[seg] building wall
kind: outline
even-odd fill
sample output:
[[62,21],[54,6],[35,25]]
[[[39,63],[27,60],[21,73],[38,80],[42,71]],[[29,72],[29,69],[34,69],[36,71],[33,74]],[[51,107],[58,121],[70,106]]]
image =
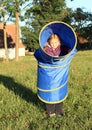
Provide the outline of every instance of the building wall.
[[[14,59],[15,57],[15,48],[10,48],[9,50],[8,48],[8,53],[9,59]],[[19,56],[25,56],[25,48],[19,48]],[[0,58],[6,58],[5,53],[5,49],[0,49]]]
[[[11,59],[15,58],[15,53],[16,39],[16,28],[15,24],[8,24],[6,25],[7,39],[7,43],[8,51],[9,59]],[[0,58],[5,58],[5,54],[4,43],[3,28],[3,24],[0,24]],[[20,33],[19,36],[19,46],[18,44],[19,48],[19,56],[25,56],[25,47],[22,43],[22,42],[20,38]]]

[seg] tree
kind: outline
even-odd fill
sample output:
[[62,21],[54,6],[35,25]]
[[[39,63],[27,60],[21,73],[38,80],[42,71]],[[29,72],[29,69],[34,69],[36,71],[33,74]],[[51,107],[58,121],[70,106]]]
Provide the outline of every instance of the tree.
[[39,43],[38,45],[39,41],[38,40],[38,36],[34,35],[36,34],[29,29],[31,28],[25,27],[21,27],[22,41],[25,45],[27,47],[25,48],[32,51],[37,50],[35,49],[39,47]]
[[[81,38],[82,41],[78,40],[77,48],[80,49],[92,49],[92,35],[91,37],[92,31],[91,32],[92,28],[92,13],[90,12],[85,11],[81,8],[77,8],[76,10],[71,13],[71,21],[72,19],[71,24],[75,30],[78,38],[79,39]],[[84,43],[86,44],[83,44]]]
[[[52,21],[60,21],[64,19],[67,15],[69,10],[67,10],[65,0],[33,0],[32,6],[25,14],[25,19],[27,19],[26,24],[31,31],[31,33],[33,37],[31,37],[31,41],[32,41],[34,36],[35,39],[36,44],[35,42],[36,45],[38,41],[37,41],[39,33],[39,32],[45,24],[46,24]],[[33,43],[31,42],[30,42],[31,44]]]
[[3,26],[3,32],[4,40],[3,38],[5,50],[6,62],[10,61],[8,59],[8,50],[7,43],[6,30],[6,23],[7,19],[5,19],[6,13],[5,9],[4,8],[3,2],[0,3],[1,5],[1,7],[0,12],[1,10],[0,16],[4,19],[2,20]]
[[81,34],[83,36],[88,39],[91,39],[88,37],[91,37],[90,33],[91,34],[90,30],[91,32],[92,26],[92,13],[86,12],[88,11],[84,11],[80,8],[78,8],[73,12],[72,16],[73,22],[72,23],[76,31],[77,32]]
[[19,46],[18,48],[19,44],[19,19],[21,15],[21,14],[25,9],[26,8],[32,3],[28,1],[30,1],[31,0],[26,0],[20,1],[22,0],[15,0],[17,1],[13,0],[15,1],[9,0],[3,0],[5,1],[2,0],[2,2],[4,6],[4,8],[7,12],[7,15],[9,12],[10,15],[9,20],[15,22],[16,26],[16,45],[15,58],[17,62],[18,60],[18,55],[19,49],[18,51]]
[[64,7],[66,7],[65,0],[53,0],[55,1],[51,0],[43,0],[45,1],[41,0],[34,0],[32,6],[29,11],[27,11],[25,15],[26,15],[28,19],[29,16],[28,22],[29,24],[29,20],[32,27],[32,30],[33,28],[36,32],[40,32],[39,31],[42,27],[44,25],[47,23],[51,22],[52,21],[56,21],[56,20],[60,21],[64,19],[64,16],[65,18],[68,12],[67,9]]

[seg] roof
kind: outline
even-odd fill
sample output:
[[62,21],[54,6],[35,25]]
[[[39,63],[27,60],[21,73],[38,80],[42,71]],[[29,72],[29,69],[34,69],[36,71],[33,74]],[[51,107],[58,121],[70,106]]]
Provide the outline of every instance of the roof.
[[80,44],[84,44],[89,42],[85,37],[81,36],[82,35],[76,32],[77,37]]
[[[16,28],[15,24],[7,24],[6,27],[7,40],[7,44],[9,48],[11,48],[15,47],[16,43],[15,40],[16,42],[16,30],[15,26]],[[3,24],[0,24],[0,48],[3,48],[4,46],[4,41],[3,38],[4,40],[3,29]],[[19,41],[19,48],[25,48],[25,47],[22,43],[21,38]],[[20,36],[19,37],[20,39]]]

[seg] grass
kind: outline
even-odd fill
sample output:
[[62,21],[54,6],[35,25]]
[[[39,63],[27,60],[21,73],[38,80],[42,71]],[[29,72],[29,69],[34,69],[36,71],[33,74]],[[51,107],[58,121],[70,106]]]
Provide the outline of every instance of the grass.
[[24,57],[20,57],[18,62],[13,61],[13,60],[8,63],[3,62],[5,61],[0,61],[0,130],[92,130],[92,77],[92,51],[79,51],[76,55],[74,59],[72,61],[70,65],[69,78],[69,90],[68,97],[64,102],[63,110],[64,112],[64,117],[60,118],[58,117],[49,118],[45,111],[45,104],[40,101],[37,97],[37,89],[36,85],[37,79],[37,63],[33,56],[32,55]]

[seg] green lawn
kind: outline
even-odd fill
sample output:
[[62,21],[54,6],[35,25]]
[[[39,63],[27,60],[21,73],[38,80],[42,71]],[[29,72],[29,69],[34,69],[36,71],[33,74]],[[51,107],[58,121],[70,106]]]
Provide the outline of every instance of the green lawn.
[[18,63],[13,60],[8,63],[5,63],[5,61],[0,61],[0,130],[92,130],[92,77],[92,51],[81,51],[77,53],[75,57],[72,61],[70,65],[69,78],[69,87],[68,98],[64,101],[63,112],[64,110],[64,115],[62,118],[58,117],[49,118],[45,111],[45,104],[40,101],[37,97],[37,89],[36,85],[37,79],[37,63],[33,56],[32,55],[30,56],[20,57]]

